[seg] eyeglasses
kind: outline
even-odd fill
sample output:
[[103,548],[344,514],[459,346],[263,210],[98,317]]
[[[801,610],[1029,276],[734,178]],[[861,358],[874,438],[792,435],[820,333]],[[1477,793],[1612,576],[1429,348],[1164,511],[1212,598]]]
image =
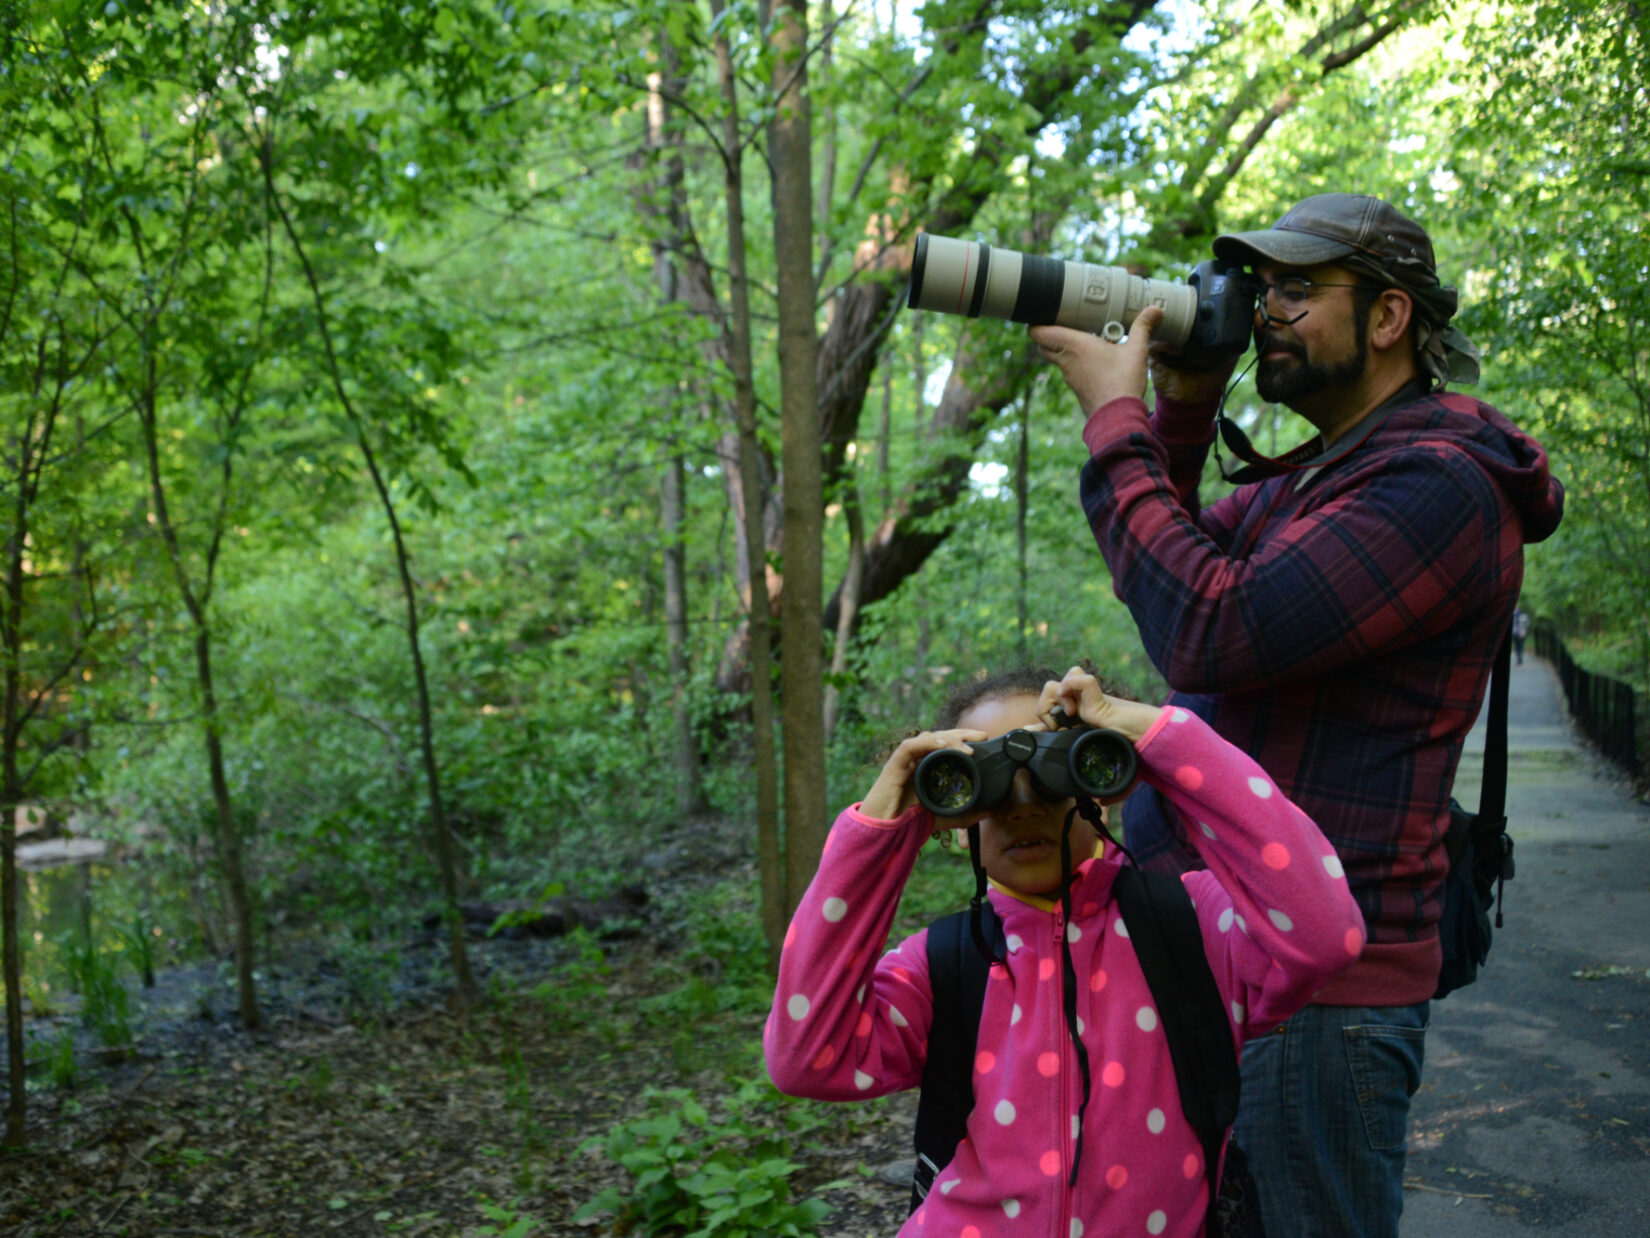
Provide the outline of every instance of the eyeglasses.
[[1275,297],[1279,305],[1288,310],[1303,310],[1318,289],[1343,287],[1352,288],[1364,286],[1358,283],[1330,283],[1314,281],[1303,276],[1281,276],[1275,281],[1257,280],[1263,300],[1268,293]]

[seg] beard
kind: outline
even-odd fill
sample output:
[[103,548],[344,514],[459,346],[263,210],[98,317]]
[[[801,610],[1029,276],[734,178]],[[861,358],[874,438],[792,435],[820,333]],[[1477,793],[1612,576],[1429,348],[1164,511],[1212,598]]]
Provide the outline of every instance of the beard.
[[[1312,360],[1301,345],[1274,337],[1261,336],[1257,341],[1257,348],[1263,355],[1257,366],[1255,383],[1258,394],[1267,402],[1288,405],[1333,387],[1353,382],[1363,374],[1368,358],[1368,346],[1365,332],[1357,331],[1353,356],[1337,362],[1317,362]],[[1291,355],[1289,360],[1267,360],[1263,353],[1280,349]]]

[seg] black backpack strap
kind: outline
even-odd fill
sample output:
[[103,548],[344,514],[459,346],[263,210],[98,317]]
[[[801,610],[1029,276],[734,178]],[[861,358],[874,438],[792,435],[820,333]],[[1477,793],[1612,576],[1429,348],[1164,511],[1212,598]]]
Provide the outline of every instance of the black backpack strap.
[[[911,1202],[913,1213],[928,1193],[939,1172],[950,1163],[966,1131],[966,1124],[975,1102],[971,1075],[990,964],[976,948],[969,909],[937,919],[928,929],[927,952],[932,1000],[932,1014],[915,1131],[916,1164]],[[980,908],[987,939],[1001,938],[1002,930],[991,905],[983,900]]]
[[1511,653],[1511,632],[1503,638],[1492,672],[1486,728],[1485,750],[1479,809],[1473,832],[1475,870],[1480,886],[1486,890],[1492,882],[1496,888],[1496,927],[1502,927],[1501,900],[1504,881],[1515,876],[1512,838],[1506,831],[1505,801],[1508,765],[1508,705]]
[[1200,1138],[1204,1153],[1210,1217],[1214,1217],[1221,1150],[1227,1133],[1237,1114],[1241,1083],[1238,1060],[1224,1004],[1206,956],[1195,910],[1179,876],[1120,868],[1113,892],[1155,1003],[1174,1066],[1183,1113]]

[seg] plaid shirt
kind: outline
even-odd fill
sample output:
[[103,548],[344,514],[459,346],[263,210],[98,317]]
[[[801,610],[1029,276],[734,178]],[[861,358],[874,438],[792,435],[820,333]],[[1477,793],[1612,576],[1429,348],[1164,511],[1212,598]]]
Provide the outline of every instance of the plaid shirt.
[[[1092,456],[1081,474],[1082,502],[1120,598],[1130,607],[1149,655],[1172,689],[1171,701],[1197,712],[1228,740],[1249,753],[1320,826],[1341,857],[1371,939],[1358,963],[1314,999],[1333,1005],[1397,1005],[1428,999],[1435,987],[1449,797],[1464,739],[1479,710],[1521,585],[1524,543],[1544,540],[1559,524],[1563,493],[1540,446],[1489,406],[1459,394],[1422,395],[1384,419],[1354,451],[1329,465],[1249,484],[1201,511],[1195,493],[1212,433],[1212,407],[1190,408],[1161,400],[1150,424],[1142,401],[1119,399],[1094,412],[1083,433]],[[1137,856],[1168,864],[1183,824],[1158,796],[1132,796],[1125,813],[1127,840]]]

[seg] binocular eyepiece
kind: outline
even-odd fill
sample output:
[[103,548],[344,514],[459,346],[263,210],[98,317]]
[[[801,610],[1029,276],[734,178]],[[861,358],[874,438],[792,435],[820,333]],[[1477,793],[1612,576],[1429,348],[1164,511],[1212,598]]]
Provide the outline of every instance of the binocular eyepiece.
[[1080,796],[1106,800],[1122,795],[1134,783],[1138,760],[1132,743],[1120,732],[1078,724],[1061,730],[1040,732],[1018,729],[973,746],[972,754],[949,748],[929,753],[918,765],[914,783],[919,802],[937,817],[955,816],[977,809],[990,809],[1003,802],[1019,769],[1027,769],[1035,793],[1049,803]]

